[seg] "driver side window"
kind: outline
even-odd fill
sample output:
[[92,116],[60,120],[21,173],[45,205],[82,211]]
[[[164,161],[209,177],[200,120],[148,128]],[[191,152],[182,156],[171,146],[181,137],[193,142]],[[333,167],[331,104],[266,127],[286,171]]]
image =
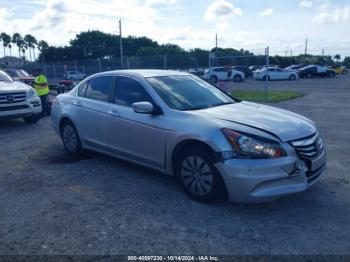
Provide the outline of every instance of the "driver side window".
[[118,77],[116,90],[114,98],[114,102],[117,104],[126,106],[131,107],[133,103],[140,102],[149,102],[153,104],[154,104],[152,99],[151,97],[141,84],[137,81],[133,79],[128,77],[121,76],[119,77]]

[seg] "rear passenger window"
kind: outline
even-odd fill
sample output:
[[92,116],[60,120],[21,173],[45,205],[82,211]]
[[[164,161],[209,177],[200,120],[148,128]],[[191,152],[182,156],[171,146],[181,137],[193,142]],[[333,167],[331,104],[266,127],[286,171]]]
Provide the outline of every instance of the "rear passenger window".
[[108,101],[109,96],[112,84],[113,78],[112,76],[100,76],[102,77],[97,77],[90,80],[87,87],[85,97],[88,98],[100,101]]
[[115,103],[122,105],[129,106],[131,107],[133,103],[140,102],[149,102],[153,104],[153,100],[141,84],[137,81],[131,78],[127,77],[120,76],[117,81],[117,85],[115,97]]

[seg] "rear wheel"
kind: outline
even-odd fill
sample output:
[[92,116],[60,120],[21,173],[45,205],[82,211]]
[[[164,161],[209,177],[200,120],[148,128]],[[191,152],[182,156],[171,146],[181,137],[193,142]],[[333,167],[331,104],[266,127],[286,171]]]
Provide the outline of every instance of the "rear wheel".
[[64,146],[66,150],[69,154],[73,156],[79,156],[82,150],[81,146],[81,142],[77,131],[74,125],[71,121],[67,120],[66,120],[62,123],[61,128],[61,135]]
[[206,151],[198,147],[191,147],[183,150],[176,159],[175,166],[175,171],[178,179],[185,193],[191,198],[197,201],[204,202],[210,202],[221,199],[225,194],[225,186],[220,174],[215,167],[213,157]]
[[34,115],[34,116],[27,117],[23,117],[23,121],[24,120],[26,124],[34,124],[38,122],[40,118],[38,115]]
[[293,81],[296,80],[296,76],[293,74],[292,73],[289,77],[289,80]]

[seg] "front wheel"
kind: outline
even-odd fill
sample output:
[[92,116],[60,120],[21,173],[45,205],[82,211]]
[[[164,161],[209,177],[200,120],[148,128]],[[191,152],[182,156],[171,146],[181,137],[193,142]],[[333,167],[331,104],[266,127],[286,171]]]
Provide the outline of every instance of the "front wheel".
[[213,157],[208,153],[200,148],[192,147],[183,150],[177,158],[176,161],[175,171],[178,179],[185,193],[191,198],[200,202],[210,202],[221,199],[225,194],[225,186],[220,174],[215,167]]
[[40,118],[38,115],[32,115],[34,116],[24,117],[23,116],[23,120],[24,120],[26,124],[34,124],[38,122]]
[[67,120],[65,121],[64,121],[61,127],[61,133],[62,141],[66,150],[69,154],[73,156],[77,156],[80,155],[82,149],[81,144],[81,142],[77,131],[74,125],[71,121]]
[[243,79],[240,75],[235,75],[233,79],[235,83],[236,82],[240,82],[244,80]]
[[218,81],[218,77],[214,75],[210,77],[210,81],[213,83],[217,83]]
[[328,77],[331,78],[335,77],[335,73],[330,73]]

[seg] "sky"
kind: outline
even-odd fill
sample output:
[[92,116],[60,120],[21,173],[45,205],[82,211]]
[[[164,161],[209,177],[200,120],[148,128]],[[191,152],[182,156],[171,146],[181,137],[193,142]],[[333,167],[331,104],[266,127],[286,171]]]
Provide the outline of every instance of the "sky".
[[350,0],[190,0],[81,0],[0,0],[0,32],[6,32],[10,34],[18,32],[23,35],[29,33],[40,39],[47,41],[50,45],[61,46],[67,45],[74,36],[81,31],[96,30],[115,34],[119,34],[118,19],[122,20],[122,36],[146,36],[161,43],[175,43],[186,49],[197,48],[209,49],[215,46],[215,34],[218,34],[218,46],[225,48],[245,49],[257,54],[263,54],[265,46],[269,46],[271,54],[288,55],[294,55],[304,53],[305,38],[308,38],[308,53],[315,54],[322,54],[322,48],[326,55],[340,54],[343,56],[350,55]]

